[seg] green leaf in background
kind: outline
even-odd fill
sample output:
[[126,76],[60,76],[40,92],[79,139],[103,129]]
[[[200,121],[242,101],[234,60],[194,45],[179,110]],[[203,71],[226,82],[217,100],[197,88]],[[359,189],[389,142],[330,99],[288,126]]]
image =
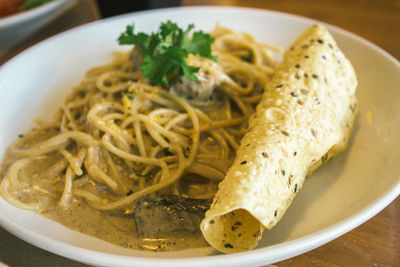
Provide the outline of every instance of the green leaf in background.
[[24,10],[28,10],[39,6],[44,4],[48,2],[50,2],[53,0],[26,0],[23,5],[22,9]]

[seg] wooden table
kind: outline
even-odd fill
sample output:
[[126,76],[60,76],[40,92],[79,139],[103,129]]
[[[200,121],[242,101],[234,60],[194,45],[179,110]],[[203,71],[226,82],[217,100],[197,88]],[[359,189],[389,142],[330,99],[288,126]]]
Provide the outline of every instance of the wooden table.
[[[322,1],[316,0],[277,0],[273,1],[253,0],[244,1],[234,0],[182,0],[182,5],[221,5],[255,7],[286,12],[301,15],[330,23],[355,33],[367,39],[380,46],[399,60],[400,56],[400,0],[326,0]],[[281,266],[400,266],[400,196],[394,202],[377,215],[362,225],[339,238],[317,249],[274,265]],[[11,266],[83,266],[82,264],[63,258],[30,245],[9,234],[0,228],[0,260]],[[0,65],[21,51],[40,41],[57,33],[88,22],[101,19],[94,0],[83,0],[52,23],[21,44],[17,45],[0,58]]]

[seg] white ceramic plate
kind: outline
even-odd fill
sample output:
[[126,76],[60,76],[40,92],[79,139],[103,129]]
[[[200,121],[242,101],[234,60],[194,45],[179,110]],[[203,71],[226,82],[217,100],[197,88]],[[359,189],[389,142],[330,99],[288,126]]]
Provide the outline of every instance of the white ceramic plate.
[[0,18],[0,31],[17,26],[31,22],[37,19],[45,16],[64,5],[68,0],[54,0],[54,1],[47,3],[35,8],[12,15]]
[[0,57],[5,54],[14,46],[20,43],[43,27],[51,22],[72,6],[76,0],[55,0],[45,4],[36,8],[5,17],[0,18]]
[[[359,79],[358,95],[360,108],[351,143],[347,151],[321,168],[309,178],[282,220],[273,230],[265,232],[258,248],[248,252],[229,255],[221,255],[211,249],[199,249],[169,253],[155,253],[124,249],[70,230],[57,223],[48,220],[36,214],[15,208],[0,198],[0,225],[17,236],[37,246],[63,256],[90,264],[114,266],[133,265],[153,266],[158,264],[174,266],[221,265],[231,266],[268,264],[300,254],[324,244],[361,224],[387,206],[400,192],[400,108],[400,89],[400,64],[386,52],[367,41],[346,31],[327,25],[340,46],[353,63]],[[194,22],[197,29],[211,30],[217,21],[227,27],[252,34],[260,41],[287,48],[306,27],[317,22],[306,18],[280,13],[253,9],[210,7],[177,8],[136,13],[113,18],[84,26],[59,35],[29,49],[7,63],[0,68],[0,152],[2,156],[6,147],[14,141],[18,135],[28,129],[34,116],[49,118],[63,100],[69,87],[79,82],[88,68],[110,61],[112,51],[126,49],[117,45],[116,40],[127,24],[135,23],[138,31],[155,31],[161,22],[170,19],[184,26]]]

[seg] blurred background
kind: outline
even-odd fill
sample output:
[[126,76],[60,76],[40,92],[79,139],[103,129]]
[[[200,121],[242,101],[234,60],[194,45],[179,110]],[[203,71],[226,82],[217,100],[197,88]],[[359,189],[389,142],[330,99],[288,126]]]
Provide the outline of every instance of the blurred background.
[[[235,6],[259,8],[281,11],[300,15],[330,23],[356,33],[387,49],[390,54],[400,54],[400,47],[398,44],[400,41],[400,0],[296,0],[192,0],[149,0],[143,1],[111,0],[97,0],[102,18],[130,12],[149,9],[179,6],[208,5],[214,5]],[[397,43],[391,41],[386,36],[391,36],[397,39]]]
[[[133,1],[127,0],[58,0],[52,2],[66,2],[66,4],[56,12],[42,19],[42,25],[33,30],[28,29],[35,25],[19,24],[27,29],[21,33],[21,29],[4,32],[5,20],[9,17],[2,18],[0,13],[0,64],[35,43],[63,31],[89,22],[122,14],[139,11],[161,8],[183,6],[206,5],[235,6],[268,9],[300,15],[330,23],[355,33],[369,40],[383,48],[398,59],[400,58],[400,0],[279,0],[137,0]],[[12,1],[20,2],[25,0],[0,0],[0,9],[3,2]],[[29,42],[22,42],[28,38]]]
[[101,15],[104,18],[130,12],[139,11],[150,9],[173,7],[180,6],[182,1],[180,0],[144,0],[140,1],[112,0],[114,1],[106,0],[96,0],[99,7]]

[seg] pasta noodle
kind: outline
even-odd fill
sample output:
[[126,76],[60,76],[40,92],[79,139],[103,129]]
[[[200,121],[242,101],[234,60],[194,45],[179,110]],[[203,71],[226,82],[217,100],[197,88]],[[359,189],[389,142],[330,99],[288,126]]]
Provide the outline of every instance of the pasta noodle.
[[[54,121],[49,123],[38,121],[37,127],[15,142],[8,150],[2,166],[0,192],[3,198],[18,207],[45,213],[44,201],[49,198],[64,207],[69,207],[75,199],[85,200],[92,208],[102,211],[116,211],[131,212],[137,200],[145,195],[170,192],[184,197],[212,199],[220,182],[234,159],[235,152],[247,127],[247,122],[259,100],[276,64],[275,55],[281,52],[279,48],[259,43],[250,36],[217,26],[211,34],[215,39],[212,50],[218,57],[217,63],[196,55],[189,55],[187,62],[200,68],[212,82],[206,96],[182,94],[179,82],[170,88],[151,85],[134,66],[130,53],[116,53],[113,63],[89,70],[81,83],[75,87],[57,113]],[[34,186],[41,190],[30,190]]]

